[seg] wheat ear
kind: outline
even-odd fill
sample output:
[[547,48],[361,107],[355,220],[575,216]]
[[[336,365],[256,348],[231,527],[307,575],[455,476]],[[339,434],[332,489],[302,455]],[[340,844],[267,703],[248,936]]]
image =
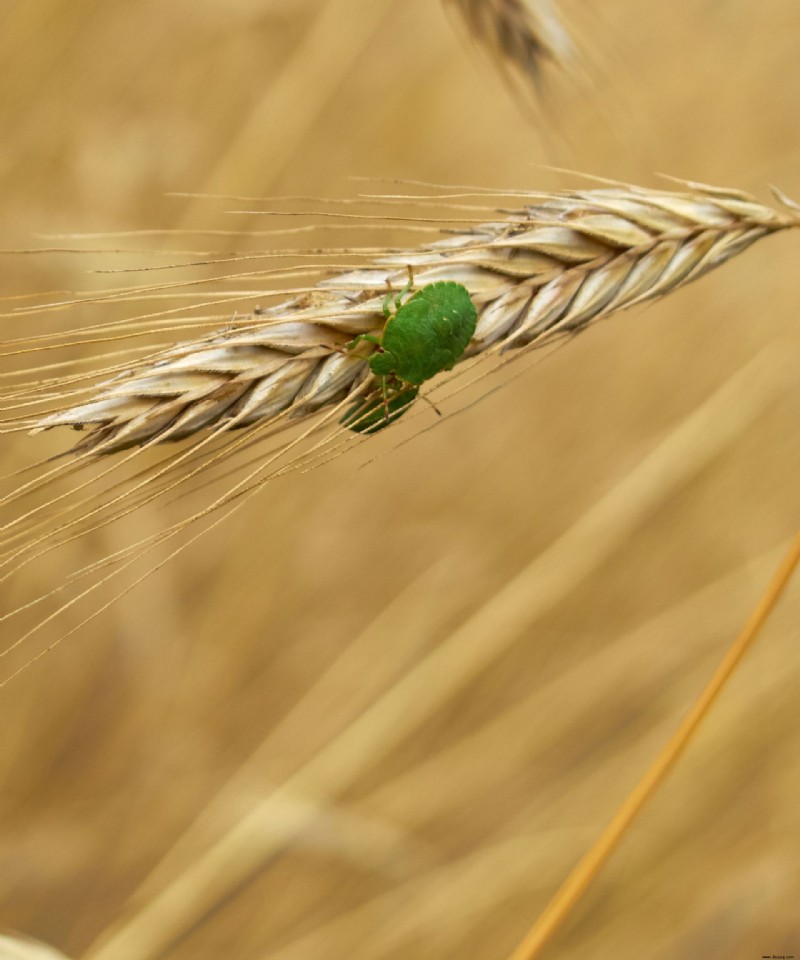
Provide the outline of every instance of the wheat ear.
[[475,334],[464,356],[526,349],[581,330],[594,321],[638,303],[660,297],[730,259],[761,237],[799,224],[797,207],[779,194],[784,209],[778,212],[735,190],[688,184],[682,193],[623,186],[555,194],[525,195],[530,202],[495,219],[452,232],[442,240],[376,257],[362,269],[336,271],[303,294],[252,315],[232,329],[166,349],[128,371],[96,385],[88,402],[63,407],[24,424],[35,431],[65,425],[89,431],[74,451],[107,454],[136,445],[184,438],[208,429],[291,423],[374,387],[367,361],[346,348],[356,334],[381,331],[384,320],[381,307],[388,286],[402,287],[409,265],[418,287],[441,279],[465,284],[480,314]]

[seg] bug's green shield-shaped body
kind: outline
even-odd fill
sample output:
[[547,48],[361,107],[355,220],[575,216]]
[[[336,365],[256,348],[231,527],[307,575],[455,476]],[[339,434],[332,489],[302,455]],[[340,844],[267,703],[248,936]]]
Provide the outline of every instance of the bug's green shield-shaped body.
[[477,313],[466,287],[454,282],[439,282],[422,287],[387,321],[381,342],[382,351],[373,354],[369,361],[371,370],[378,376],[395,376],[408,384],[419,385],[442,371],[450,370],[465,351],[476,328]]
[[405,386],[400,389],[388,388],[386,402],[381,391],[374,391],[366,397],[361,398],[349,408],[338,422],[356,432],[369,434],[379,431],[393,422],[408,410],[420,391],[417,386]]

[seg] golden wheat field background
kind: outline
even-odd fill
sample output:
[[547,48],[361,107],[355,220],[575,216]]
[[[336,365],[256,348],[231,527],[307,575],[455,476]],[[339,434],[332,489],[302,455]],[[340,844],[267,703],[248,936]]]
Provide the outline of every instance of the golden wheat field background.
[[[0,929],[40,939],[74,960],[504,960],[678,724],[751,610],[800,520],[797,368],[800,236],[790,233],[766,240],[686,289],[598,324],[553,353],[534,355],[442,402],[443,419],[424,409],[403,434],[392,429],[310,471],[289,472],[114,603],[113,596],[172,552],[162,544],[127,575],[64,612],[0,662],[2,678],[63,637],[54,649],[0,690]],[[350,221],[321,240],[253,232],[315,221],[235,215],[243,202],[173,193],[332,198],[419,190],[379,178],[538,191],[587,184],[546,164],[655,187],[660,173],[744,189],[769,202],[768,183],[800,197],[800,13],[794,0],[565,1],[561,6],[583,53],[569,72],[546,66],[538,95],[515,99],[459,23],[435,0],[5,0],[0,35],[0,171],[3,249],[51,248],[51,252],[2,254],[4,372],[30,361],[7,346],[11,340],[103,320],[103,305],[26,314],[14,308],[154,276],[94,274],[91,270],[187,261],[187,252],[395,243],[392,222]],[[793,586],[680,763],[543,955],[554,960],[735,960],[800,953],[799,584]],[[3,612],[54,589],[78,568],[170,525],[181,505],[166,498],[42,556],[0,584]],[[66,450],[78,433],[2,436],[3,475]],[[34,624],[40,607],[0,623],[4,650]],[[183,233],[68,240],[53,235],[181,229]],[[275,200],[284,211],[329,209],[320,201]],[[392,216],[426,216],[411,203],[392,206]],[[126,253],[57,252],[66,247],[127,249]],[[194,277],[189,267],[163,280]]]

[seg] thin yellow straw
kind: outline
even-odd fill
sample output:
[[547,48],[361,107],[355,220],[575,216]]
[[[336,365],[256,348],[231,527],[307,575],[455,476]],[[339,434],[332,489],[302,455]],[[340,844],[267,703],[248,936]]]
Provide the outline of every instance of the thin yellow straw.
[[660,754],[626,799],[602,834],[573,870],[538,918],[524,939],[510,956],[508,960],[535,960],[576,904],[614,850],[629,827],[680,756],[690,739],[763,626],[789,582],[800,560],[800,533],[798,533],[753,612],[694,705]]

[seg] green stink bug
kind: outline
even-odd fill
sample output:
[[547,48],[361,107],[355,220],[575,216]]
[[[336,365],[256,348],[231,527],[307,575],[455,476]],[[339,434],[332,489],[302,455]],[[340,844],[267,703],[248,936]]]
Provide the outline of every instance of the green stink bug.
[[[358,336],[347,345],[351,350],[362,340],[375,344],[377,349],[369,358],[370,369],[381,381],[385,422],[389,423],[390,383],[396,399],[405,393],[402,387],[417,387],[440,372],[452,369],[467,347],[477,325],[477,311],[464,285],[449,281],[438,282],[422,287],[403,304],[402,297],[412,288],[413,278],[409,267],[409,284],[394,298],[391,289],[382,305],[387,321],[380,338],[365,334]],[[389,304],[394,300],[395,312],[390,311]],[[406,408],[416,395],[401,405]]]

